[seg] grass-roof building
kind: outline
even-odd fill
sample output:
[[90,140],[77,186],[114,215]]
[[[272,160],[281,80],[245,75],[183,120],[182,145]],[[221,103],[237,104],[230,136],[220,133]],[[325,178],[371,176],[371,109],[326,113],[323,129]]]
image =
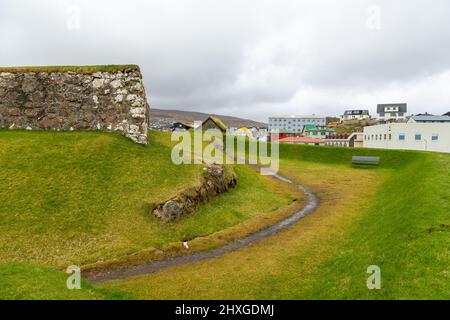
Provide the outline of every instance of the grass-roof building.
[[224,133],[226,132],[228,128],[218,117],[214,116],[209,116],[202,124],[202,128],[203,130],[212,129],[217,129]]

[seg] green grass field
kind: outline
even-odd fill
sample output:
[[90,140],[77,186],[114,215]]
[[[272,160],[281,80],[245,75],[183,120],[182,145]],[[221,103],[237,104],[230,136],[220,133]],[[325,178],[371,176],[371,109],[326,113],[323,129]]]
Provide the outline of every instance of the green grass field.
[[[450,155],[399,151],[339,149],[287,145],[281,147],[281,172],[317,192],[321,200],[319,209],[284,232],[239,251],[214,260],[197,263],[188,267],[177,267],[154,274],[106,283],[103,288],[121,289],[138,298],[159,299],[421,299],[450,299],[449,251],[450,247],[450,187]],[[351,155],[378,155],[383,158],[379,168],[353,167],[350,163]],[[382,289],[370,291],[366,288],[367,268],[371,265],[380,265],[382,278]]]
[[0,299],[14,299],[19,300],[23,299],[28,300],[36,299],[55,300],[101,300],[124,299],[131,298],[122,292],[113,290],[104,290],[96,288],[87,282],[82,280],[81,285],[82,290],[67,290],[66,283],[68,275],[49,268],[30,263],[9,263],[0,265]]
[[[170,143],[165,134],[151,132],[149,147],[135,145],[119,135],[98,133],[73,133],[0,131],[0,298],[129,299],[247,299],[450,299],[450,155],[404,151],[345,149],[284,145],[280,147],[281,173],[313,190],[320,199],[320,206],[315,212],[282,232],[235,252],[210,260],[164,270],[157,273],[94,286],[84,283],[82,291],[72,292],[64,288],[66,275],[57,270],[69,265],[119,257],[151,247],[158,247],[185,238],[204,236],[230,227],[237,228],[289,205],[295,197],[291,189],[245,166],[234,166],[239,179],[237,188],[214,199],[194,214],[172,224],[163,224],[148,215],[145,204],[165,198],[183,186],[197,181],[201,170],[195,166],[173,166],[170,160]],[[370,291],[366,286],[368,265],[381,266],[382,289]],[[378,155],[382,159],[379,168],[351,166],[351,155]]]
[[275,185],[267,178],[262,178],[252,169],[245,167],[236,168],[239,186],[201,208],[195,214],[185,216],[179,221],[165,224],[149,214],[151,203],[160,202],[188,187],[198,184],[203,166],[176,166],[171,162],[170,135],[156,132],[151,132],[148,147],[136,145],[119,135],[90,132],[46,132],[0,131],[0,263],[29,261],[60,269],[72,264],[82,265],[134,253],[142,249],[161,246],[174,241],[206,235],[237,224],[258,214],[266,213],[289,204],[294,198],[282,190],[273,193],[269,192]]

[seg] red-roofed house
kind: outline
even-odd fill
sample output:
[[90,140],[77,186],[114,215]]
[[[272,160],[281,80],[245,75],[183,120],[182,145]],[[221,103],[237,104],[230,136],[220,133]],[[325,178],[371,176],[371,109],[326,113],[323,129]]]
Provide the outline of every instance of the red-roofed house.
[[286,138],[279,139],[278,142],[283,143],[297,144],[314,145],[324,145],[325,141],[322,139],[307,137],[284,137]]

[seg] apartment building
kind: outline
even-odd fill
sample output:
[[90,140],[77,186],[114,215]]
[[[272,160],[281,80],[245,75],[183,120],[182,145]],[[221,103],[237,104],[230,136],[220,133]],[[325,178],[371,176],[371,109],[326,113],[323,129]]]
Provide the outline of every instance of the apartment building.
[[326,116],[316,115],[307,115],[303,116],[289,116],[269,117],[269,132],[272,132],[273,130],[277,130],[280,132],[287,133],[300,134],[305,126],[309,124],[313,125],[322,126],[326,126]]

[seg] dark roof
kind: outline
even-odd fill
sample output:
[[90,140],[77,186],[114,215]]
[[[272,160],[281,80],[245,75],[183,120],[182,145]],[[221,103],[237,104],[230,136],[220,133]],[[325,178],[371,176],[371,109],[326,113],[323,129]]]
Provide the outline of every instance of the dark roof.
[[170,128],[172,129],[183,128],[187,130],[193,128],[192,126],[181,122],[175,122],[171,124]]
[[422,114],[417,114],[414,116],[435,116],[433,114],[429,114],[426,112]]
[[377,113],[383,113],[385,109],[385,107],[399,107],[399,112],[407,113],[407,104],[405,103],[393,103],[391,104],[378,104],[377,107]]
[[446,113],[442,116],[450,116],[450,111]]
[[369,115],[369,111],[367,110],[346,110],[344,114],[345,115]]
[[413,116],[412,118],[417,122],[450,122],[450,116],[443,116],[425,115],[422,115],[418,116]]

